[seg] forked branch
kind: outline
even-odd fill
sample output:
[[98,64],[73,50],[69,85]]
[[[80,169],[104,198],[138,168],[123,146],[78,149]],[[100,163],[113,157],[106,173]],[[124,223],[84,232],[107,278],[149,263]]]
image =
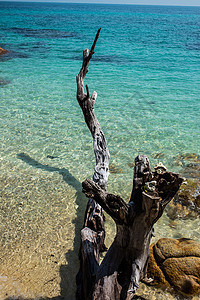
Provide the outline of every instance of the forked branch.
[[102,189],[96,184],[92,181],[88,179],[82,183],[83,191],[87,197],[95,199],[95,201],[99,203],[104,210],[111,216],[116,223],[117,224],[127,224],[128,220],[128,215],[129,207],[123,199],[119,196],[108,193]]

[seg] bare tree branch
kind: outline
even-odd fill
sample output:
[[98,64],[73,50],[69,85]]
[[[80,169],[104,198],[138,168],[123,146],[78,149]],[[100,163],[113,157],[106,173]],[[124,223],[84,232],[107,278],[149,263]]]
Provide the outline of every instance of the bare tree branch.
[[[147,269],[150,243],[154,231],[153,226],[161,216],[166,206],[174,196],[178,190],[183,180],[179,174],[168,172],[165,166],[160,163],[156,166],[154,171],[151,171],[150,164],[147,156],[139,155],[135,160],[135,164],[133,182],[133,187],[130,202],[126,203],[121,197],[106,192],[109,173],[109,153],[105,137],[94,112],[94,105],[98,94],[94,91],[90,97],[88,85],[84,93],[84,81],[100,32],[100,28],[97,33],[90,51],[87,48],[83,53],[83,61],[81,69],[77,77],[77,100],[83,112],[86,123],[92,135],[96,164],[93,181],[87,179],[83,183],[83,191],[89,199],[85,214],[84,227],[81,232],[80,268],[77,278],[77,300],[129,300],[138,289],[140,280],[147,282],[151,281],[146,274]],[[117,232],[113,242],[99,267],[99,253],[105,249],[104,241],[105,235],[103,209],[112,217],[116,224]]]

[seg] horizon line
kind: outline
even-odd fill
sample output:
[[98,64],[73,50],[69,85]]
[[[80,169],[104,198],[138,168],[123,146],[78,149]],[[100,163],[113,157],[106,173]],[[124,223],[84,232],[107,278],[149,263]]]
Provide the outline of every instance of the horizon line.
[[159,6],[176,7],[200,7],[200,3],[199,5],[194,4],[192,5],[186,5],[168,4],[147,4],[129,3],[113,3],[95,2],[78,2],[62,1],[50,0],[46,1],[44,0],[34,1],[20,0],[1,0],[1,2],[9,2],[30,3],[50,3],[65,4],[63,3],[70,4],[94,4],[101,5],[99,4],[110,5],[123,5],[148,6]]

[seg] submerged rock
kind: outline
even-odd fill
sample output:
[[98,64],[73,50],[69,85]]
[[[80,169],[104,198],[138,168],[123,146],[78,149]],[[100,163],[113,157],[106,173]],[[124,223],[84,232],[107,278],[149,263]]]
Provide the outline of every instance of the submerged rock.
[[200,178],[200,161],[198,162],[193,162],[186,164],[187,165],[183,168],[182,173],[184,177],[189,178]]
[[184,205],[181,204],[183,203],[179,203],[175,204],[173,201],[172,203],[170,203],[167,213],[168,217],[172,220],[174,220],[178,218],[181,219],[193,219],[198,217],[198,213],[195,211]]
[[199,214],[200,216],[200,180],[196,179],[188,179],[186,183],[187,184],[182,184],[178,193],[174,199],[174,200],[169,203],[167,210],[167,214],[169,218],[173,220],[177,218],[181,218],[183,219],[190,218],[194,218],[198,217]]
[[181,174],[185,177],[188,178],[200,178],[200,155],[196,153],[188,153],[184,154],[180,154],[176,159],[175,164],[179,166],[182,166]]
[[176,164],[182,167],[181,175],[187,178],[186,184],[182,184],[176,196],[172,202],[168,206],[167,210],[167,214],[170,219],[175,220],[176,218],[180,218],[184,219],[189,218],[197,218],[200,214],[200,155],[196,153],[187,153],[181,154],[176,158]]
[[180,200],[188,206],[191,205],[198,210],[200,209],[200,180],[196,180],[188,179],[187,181],[187,185],[182,185],[178,194]]
[[6,50],[0,47],[0,55],[2,55],[8,53],[8,50]]
[[152,157],[155,159],[159,159],[164,157],[165,155],[165,154],[161,152],[162,153],[158,152],[153,154],[152,153]]
[[184,153],[180,154],[177,158],[179,160],[190,160],[199,161],[200,159],[200,155],[199,155],[196,153]]
[[185,296],[191,296],[200,294],[200,243],[190,239],[182,238],[177,240],[169,238],[163,238],[158,241],[150,246],[149,261],[148,272],[148,276],[154,279],[153,284],[162,286],[166,288],[171,286],[180,293]]
[[122,169],[117,166],[113,164],[111,164],[110,163],[109,168],[110,173],[111,173],[115,174],[122,173]]
[[134,168],[135,164],[134,162],[130,162],[129,164],[128,162],[128,166],[131,168]]
[[6,79],[0,77],[0,87],[6,86],[8,84],[12,82],[10,80],[6,80]]

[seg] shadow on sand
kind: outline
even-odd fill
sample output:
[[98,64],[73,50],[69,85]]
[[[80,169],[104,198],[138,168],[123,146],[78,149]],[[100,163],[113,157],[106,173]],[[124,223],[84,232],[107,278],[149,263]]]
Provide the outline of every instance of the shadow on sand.
[[[37,168],[50,172],[57,172],[62,176],[64,181],[69,185],[73,187],[76,191],[76,203],[77,205],[76,218],[72,221],[75,226],[75,233],[73,246],[73,250],[69,250],[65,255],[68,263],[67,265],[60,265],[60,275],[61,279],[60,288],[60,296],[50,298],[47,297],[38,299],[45,299],[58,300],[62,299],[71,300],[75,299],[75,294],[72,298],[72,293],[69,289],[72,281],[76,282],[75,281],[76,272],[75,267],[73,262],[78,260],[78,256],[80,244],[80,232],[82,225],[81,223],[83,222],[85,208],[87,201],[85,197],[82,192],[82,185],[67,169],[54,167],[47,165],[42,164],[32,158],[28,154],[22,153],[17,154],[17,158],[30,165]],[[8,297],[7,300],[18,299],[22,300],[25,298],[18,297],[20,298],[14,297]],[[66,275],[68,274],[72,274],[71,277]],[[85,203],[85,205],[82,204]]]
[[[73,251],[69,251],[65,254],[68,265],[60,265],[60,275],[61,279],[60,288],[60,295],[52,298],[46,297],[37,297],[38,300],[75,300],[75,295],[71,296],[71,294],[69,290],[69,286],[71,286],[71,281],[74,280],[75,282],[75,270],[73,262],[78,259],[79,248],[80,244],[80,236],[81,224],[80,220],[84,221],[83,220],[85,208],[82,204],[87,201],[82,193],[82,188],[81,184],[67,169],[54,167],[47,165],[42,164],[37,161],[29,156],[30,155],[23,153],[17,154],[17,158],[30,165],[37,168],[50,172],[57,172],[62,176],[64,181],[69,185],[76,189],[76,203],[78,207],[77,210],[77,215],[73,222],[75,225],[75,231],[74,244]],[[14,296],[12,297],[8,297],[3,300],[36,300],[36,299],[32,298],[25,298],[20,296],[18,297]],[[134,295],[132,299],[147,300],[147,299],[137,295]],[[73,274],[71,278],[66,274]]]

